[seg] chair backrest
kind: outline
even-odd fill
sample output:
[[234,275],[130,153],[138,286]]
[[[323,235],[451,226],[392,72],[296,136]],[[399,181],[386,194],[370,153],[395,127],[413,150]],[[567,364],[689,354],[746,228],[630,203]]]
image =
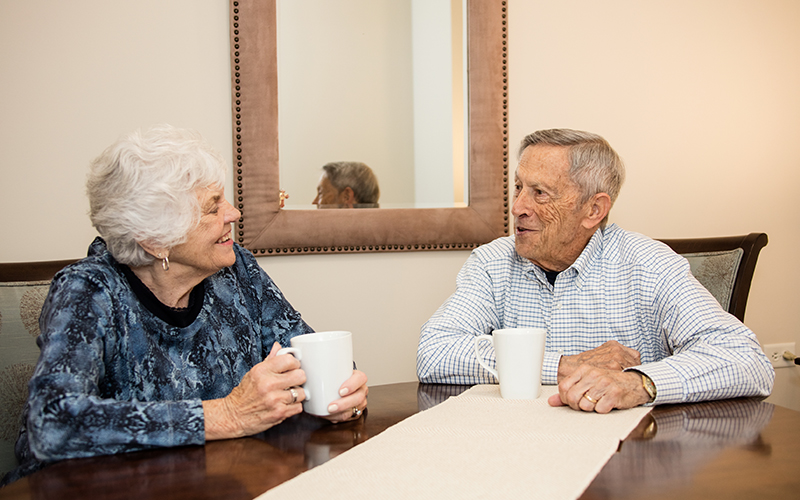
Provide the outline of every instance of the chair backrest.
[[39,332],[38,319],[53,276],[58,271],[75,260],[22,263],[0,263],[0,478],[17,465],[14,453],[14,446],[21,424],[21,418],[28,395],[28,383],[39,355],[39,349],[35,342]]
[[660,239],[677,253],[682,255],[689,261],[692,273],[714,296],[725,310],[737,317],[740,321],[744,321],[745,309],[756,264],[760,251],[769,242],[766,233],[751,233],[747,235],[722,237],[675,239]]

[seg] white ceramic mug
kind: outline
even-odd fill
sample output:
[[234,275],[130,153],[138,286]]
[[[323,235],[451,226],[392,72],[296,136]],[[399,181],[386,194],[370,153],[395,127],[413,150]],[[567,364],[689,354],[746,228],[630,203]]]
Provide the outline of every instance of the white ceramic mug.
[[[535,399],[539,397],[541,386],[541,375],[546,337],[546,328],[511,328],[494,330],[492,335],[482,335],[475,338],[475,354],[481,366],[491,373],[499,380],[501,396],[506,399]],[[481,340],[488,340],[493,343],[495,352],[496,370],[490,367],[480,355],[479,346]]]
[[278,351],[277,355],[292,354],[299,360],[306,375],[306,381],[303,387],[305,394],[303,406],[305,412],[319,416],[329,415],[328,406],[334,401],[340,398],[339,391],[342,384],[353,374],[352,334],[348,331],[326,331],[296,336],[291,339],[291,347],[284,348]]

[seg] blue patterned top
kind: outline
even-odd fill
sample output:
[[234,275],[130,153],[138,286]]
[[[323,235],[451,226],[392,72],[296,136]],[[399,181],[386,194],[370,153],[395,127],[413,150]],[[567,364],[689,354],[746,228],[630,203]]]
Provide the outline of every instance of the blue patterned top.
[[62,270],[54,278],[40,318],[41,335],[38,340],[42,352],[29,385],[27,429],[23,429],[15,449],[21,464],[36,459],[44,461],[133,451],[142,449],[204,443],[204,419],[202,401],[227,396],[253,366],[267,357],[274,340],[287,347],[291,337],[312,331],[249,252],[234,244],[236,263],[204,280],[203,306],[196,319],[186,328],[171,326],[151,313],[140,302],[101,238],[97,238],[89,248],[88,257]]
[[[560,356],[579,354],[613,339],[640,352],[642,365],[635,368],[651,377],[657,388],[656,404],[674,403],[748,396],[768,396],[773,388],[774,371],[752,331],[723,309],[714,298],[692,275],[687,261],[662,243],[612,225],[606,229],[596,231],[577,260],[550,285],[543,270],[516,253],[513,236],[500,238],[473,251],[457,277],[457,290],[422,327],[417,354],[417,374],[421,382],[463,384],[496,383],[495,378],[480,366],[476,360],[474,338],[501,328],[540,327],[548,330],[542,375],[543,384],[556,384]],[[494,351],[486,342],[484,356],[494,366]]]

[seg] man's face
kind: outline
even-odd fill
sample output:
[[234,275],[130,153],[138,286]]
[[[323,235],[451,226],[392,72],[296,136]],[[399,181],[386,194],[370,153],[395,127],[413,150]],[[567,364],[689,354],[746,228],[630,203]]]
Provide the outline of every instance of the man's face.
[[545,145],[528,146],[523,153],[517,169],[515,183],[515,198],[511,211],[515,219],[515,243],[517,252],[545,270],[562,271],[575,261],[591,236],[583,226],[584,212],[583,207],[578,205],[580,198],[579,188],[569,177],[568,148]]
[[317,208],[339,208],[339,192],[331,183],[326,173],[323,173],[320,178],[317,188],[317,195],[312,202],[312,204],[317,205]]

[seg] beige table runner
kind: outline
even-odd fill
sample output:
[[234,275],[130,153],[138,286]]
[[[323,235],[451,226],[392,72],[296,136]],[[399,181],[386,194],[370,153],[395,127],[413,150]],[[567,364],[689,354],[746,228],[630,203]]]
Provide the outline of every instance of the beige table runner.
[[496,385],[477,386],[430,409],[414,415],[337,457],[259,496],[258,500],[283,498],[363,500],[372,499],[519,498],[574,499],[579,497],[617,449],[618,445],[651,409],[641,407],[603,415],[575,411],[565,407],[550,407],[545,399],[557,391],[557,386],[544,386],[538,400],[503,400]]

